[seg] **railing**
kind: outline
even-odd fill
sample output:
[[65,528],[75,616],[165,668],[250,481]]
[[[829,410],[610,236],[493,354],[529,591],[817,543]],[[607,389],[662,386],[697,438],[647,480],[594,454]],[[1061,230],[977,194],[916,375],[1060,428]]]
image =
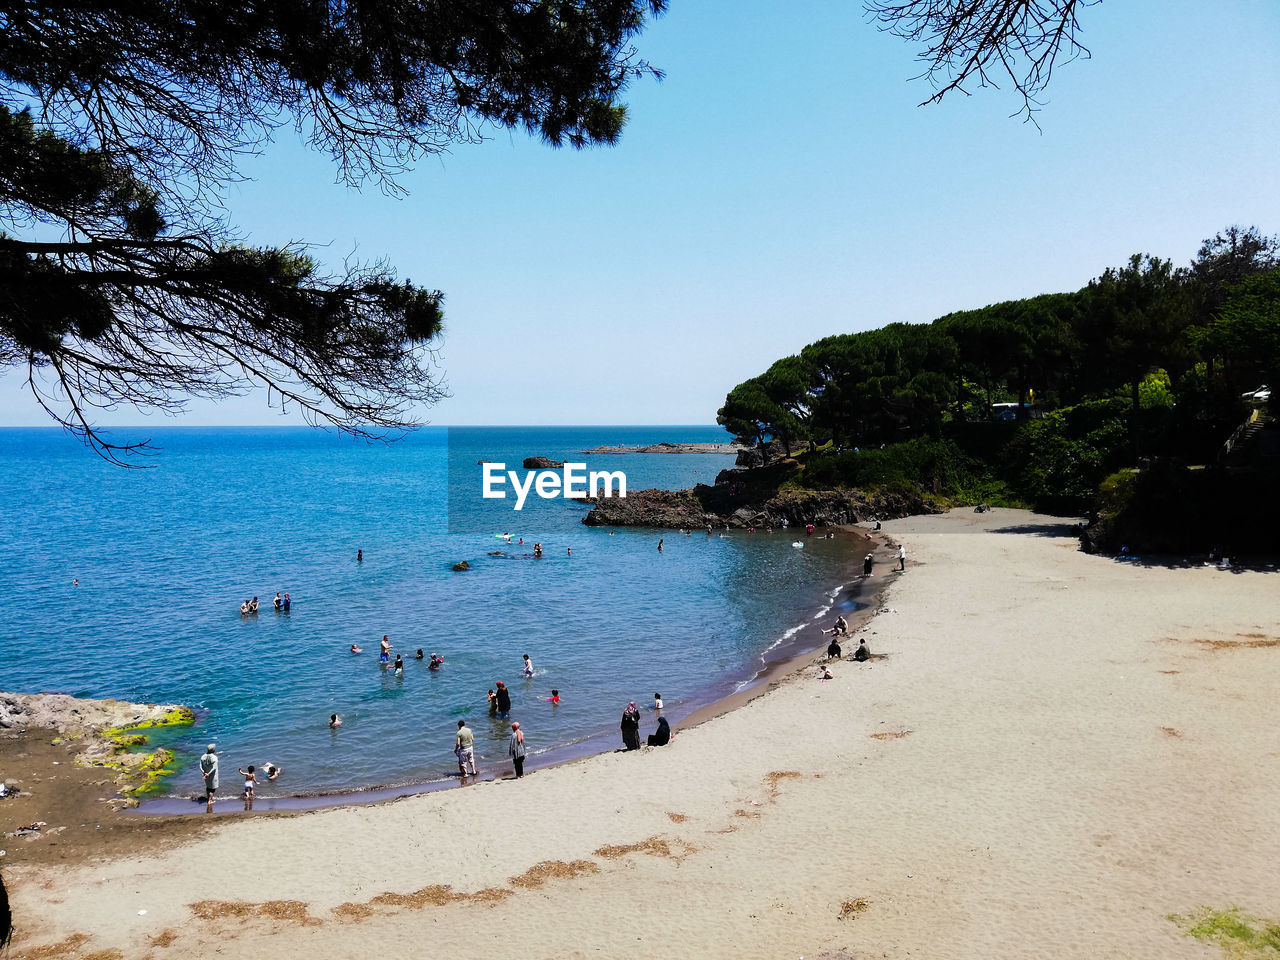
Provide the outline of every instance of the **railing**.
[[1260,408],[1254,408],[1251,413],[1236,429],[1231,436],[1224,444],[1219,454],[1218,458],[1220,462],[1225,460],[1229,455],[1237,442],[1248,427],[1259,420],[1260,416]]

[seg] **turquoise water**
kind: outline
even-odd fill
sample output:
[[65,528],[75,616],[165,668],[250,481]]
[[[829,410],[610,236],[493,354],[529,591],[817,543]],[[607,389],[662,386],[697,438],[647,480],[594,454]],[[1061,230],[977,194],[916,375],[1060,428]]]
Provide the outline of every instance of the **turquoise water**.
[[[151,470],[122,470],[100,460],[56,429],[0,429],[0,549],[6,559],[0,578],[0,689],[191,704],[200,714],[197,726],[171,736],[184,768],[165,789],[186,796],[199,787],[191,766],[207,741],[217,740],[225,769],[273,761],[287,772],[259,796],[340,792],[442,779],[457,770],[451,751],[457,718],[472,723],[481,761],[504,758],[509,725],[486,715],[486,690],[505,681],[537,766],[539,754],[612,730],[629,699],[647,707],[658,690],[674,715],[729,692],[760,669],[763,652],[808,623],[798,639],[821,642],[811,621],[840,568],[837,542],[813,538],[797,550],[794,531],[751,534],[591,529],[579,523],[587,508],[565,500],[531,501],[521,513],[479,499],[479,467],[470,480],[460,465],[541,455],[626,471],[629,487],[690,487],[733,463],[726,455],[580,455],[594,445],[726,440],[715,427],[427,428],[393,444],[368,443],[306,428],[171,429],[147,431],[162,449]],[[384,633],[407,659],[402,678],[378,666],[377,643]],[[447,659],[439,673],[411,658],[418,647]],[[292,594],[292,611],[277,615],[270,605],[276,590]],[[532,681],[520,677],[521,654],[529,652],[537,671]],[[238,605],[255,594],[262,612],[242,618]],[[494,538],[505,530],[525,540],[524,548]],[[541,561],[528,556],[535,539],[545,546]],[[558,708],[543,701],[554,687],[562,693]],[[334,711],[345,719],[338,732],[326,726]],[[472,565],[464,574],[449,568],[463,558]],[[655,726],[646,712],[642,735]]]

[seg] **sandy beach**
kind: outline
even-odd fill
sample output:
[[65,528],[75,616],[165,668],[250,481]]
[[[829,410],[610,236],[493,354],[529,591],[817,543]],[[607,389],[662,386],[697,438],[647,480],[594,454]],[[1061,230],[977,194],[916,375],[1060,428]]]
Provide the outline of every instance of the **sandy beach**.
[[25,857],[25,838],[6,839],[3,866],[17,925],[12,957],[206,957],[267,949],[278,955],[326,958],[513,955],[556,958],[660,954],[700,957],[1210,958],[1221,950],[1187,936],[1168,915],[1234,907],[1264,918],[1280,916],[1280,817],[1274,794],[1280,775],[1280,591],[1276,573],[1120,562],[1081,553],[1064,521],[1006,509],[979,516],[968,510],[885,523],[885,532],[908,548],[907,570],[890,578],[883,610],[863,630],[877,661],[836,663],[827,682],[808,666],[733,711],[679,731],[667,748],[587,758],[516,780],[485,782],[374,806],[338,808],[285,817],[207,816],[192,838],[84,861]]

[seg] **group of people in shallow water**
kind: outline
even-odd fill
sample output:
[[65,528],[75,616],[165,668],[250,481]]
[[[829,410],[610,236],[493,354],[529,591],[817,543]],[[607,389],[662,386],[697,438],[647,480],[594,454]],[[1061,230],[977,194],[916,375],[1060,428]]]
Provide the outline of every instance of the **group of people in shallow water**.
[[[205,754],[200,757],[198,765],[203,781],[206,812],[212,812],[216,792],[219,787],[219,760],[216,743],[208,743]],[[238,768],[237,773],[244,778],[242,797],[245,811],[252,810],[255,797],[255,788],[263,780],[274,783],[282,773],[281,767],[269,762],[262,765],[260,781],[258,767],[252,764],[245,768]],[[198,796],[192,799],[200,800]]]
[[[277,592],[273,601],[273,606],[276,612],[289,612],[291,605],[290,594]],[[256,615],[259,611],[259,599],[256,595],[243,602],[240,606],[241,616]]]

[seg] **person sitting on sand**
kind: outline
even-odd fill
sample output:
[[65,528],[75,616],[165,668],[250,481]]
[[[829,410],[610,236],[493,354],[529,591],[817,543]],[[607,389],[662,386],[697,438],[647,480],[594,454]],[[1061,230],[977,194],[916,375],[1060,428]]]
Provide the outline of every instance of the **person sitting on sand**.
[[335,729],[341,726],[343,722],[337,713],[332,713],[328,724],[331,729]]
[[828,660],[841,658],[842,652],[841,647],[837,640],[833,638],[827,649],[827,654]]
[[669,743],[671,734],[669,723],[665,717],[659,717],[656,733],[647,736],[647,746],[663,746]]
[[820,666],[818,679],[825,680],[833,679],[833,675],[825,664]]
[[833,636],[844,636],[848,634],[848,624],[846,618],[840,614],[830,631]]
[[859,645],[854,654],[853,659],[860,662],[868,660],[870,655],[865,639],[859,640]]
[[355,643],[352,643],[350,647],[350,652],[353,654],[358,654],[363,652],[361,648]]

